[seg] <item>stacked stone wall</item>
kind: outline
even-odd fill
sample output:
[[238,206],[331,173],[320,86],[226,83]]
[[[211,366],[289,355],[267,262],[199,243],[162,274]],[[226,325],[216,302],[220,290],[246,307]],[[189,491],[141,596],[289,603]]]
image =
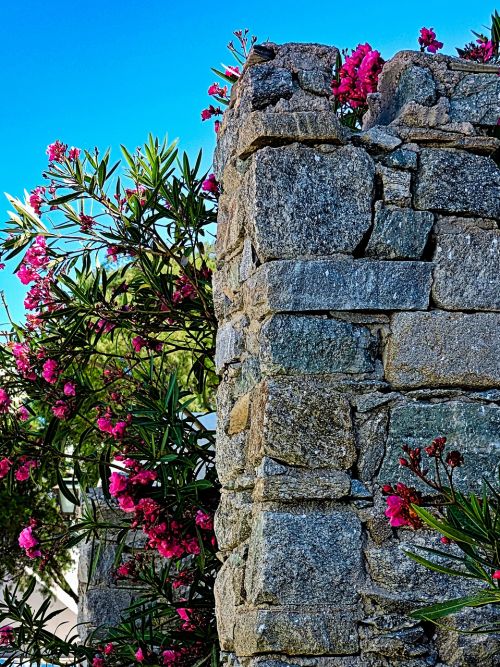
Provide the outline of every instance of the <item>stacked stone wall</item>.
[[[224,658],[232,665],[278,667],[285,665],[337,667],[500,665],[499,637],[445,632],[407,617],[419,605],[462,594],[465,584],[420,568],[402,550],[420,544],[439,545],[439,539],[424,531],[392,530],[385,519],[381,483],[407,479],[397,463],[401,444],[425,444],[439,434],[466,454],[461,483],[470,489],[500,460],[500,171],[495,161],[500,143],[492,134],[500,113],[500,81],[496,67],[412,52],[401,52],[385,65],[377,93],[371,95],[362,133],[343,128],[333,110],[330,85],[337,49],[313,44],[268,44],[255,48],[240,80],[235,87],[219,133],[214,165],[221,184],[214,290],[219,327],[216,362],[222,380],[218,395],[217,466],[224,491],[215,523],[223,565],[216,584],[218,626]],[[456,622],[468,623],[467,613]]]

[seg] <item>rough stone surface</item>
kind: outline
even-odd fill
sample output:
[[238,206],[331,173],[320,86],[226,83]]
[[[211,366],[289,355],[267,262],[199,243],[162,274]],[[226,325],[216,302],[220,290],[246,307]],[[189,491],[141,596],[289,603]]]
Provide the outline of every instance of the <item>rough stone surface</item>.
[[388,204],[392,204],[398,206],[410,206],[412,197],[411,192],[411,174],[410,172],[389,168],[378,164],[377,171],[381,178],[384,196],[384,201]]
[[275,103],[282,98],[289,98],[293,93],[293,85],[291,72],[284,68],[280,68],[267,64],[262,64],[249,68],[245,82],[243,101],[248,103],[251,110],[259,110]]
[[420,259],[426,245],[429,233],[432,228],[434,220],[434,216],[431,212],[415,211],[409,208],[385,208],[379,207],[376,211],[375,216],[374,227],[366,249],[366,255],[383,259]]
[[243,350],[243,336],[241,330],[241,321],[239,322],[229,323],[220,327],[217,332],[217,338],[215,364],[217,371],[220,372],[226,365],[238,360]]
[[[373,160],[361,149],[348,146],[327,154],[321,153],[311,148],[296,145],[291,147],[267,148],[258,151],[247,174],[248,184],[248,216],[253,228],[254,246],[261,261],[312,255],[326,255],[338,252],[351,252],[358,246],[371,223],[371,207],[374,172]],[[345,188],[348,180],[350,189]]]
[[415,310],[428,308],[432,267],[430,263],[413,261],[392,263],[380,261],[339,259],[340,260],[279,261],[268,263],[260,267],[247,283],[248,298],[264,312],[294,312],[339,310]]
[[336,320],[317,317],[285,315],[279,314],[268,320],[262,327],[259,338],[261,349],[261,369],[268,374],[284,374],[305,373],[309,374],[354,373],[372,373],[375,369],[374,357],[376,341],[367,328]]
[[434,258],[435,266],[432,294],[434,301],[439,307],[449,310],[479,310],[500,311],[500,230],[471,229],[464,231],[459,227],[455,233],[445,234],[438,236]]
[[463,213],[496,218],[500,217],[500,170],[490,158],[450,149],[424,149],[421,153],[415,195],[415,205],[417,209],[432,210],[454,213]]
[[254,403],[255,412],[251,427],[249,456],[257,463],[265,455],[285,464],[315,468],[348,469],[355,460],[356,454],[350,406],[346,396],[335,390],[335,383],[327,379],[314,377],[307,380],[290,378],[271,378],[264,381],[258,389],[259,394]]
[[359,598],[356,589],[361,580],[361,523],[354,513],[333,511],[328,513],[318,512],[293,514],[288,512],[263,512],[257,518],[252,530],[245,579],[245,588],[251,604],[293,605],[298,604],[312,605],[317,604],[328,604],[338,607],[355,604]]
[[[251,530],[251,493],[244,491],[238,492],[223,492],[220,501],[215,517],[215,529],[217,534],[219,549],[222,551],[229,551],[242,543],[249,537]],[[234,522],[234,516],[237,514],[239,518],[238,522]]]
[[447,436],[449,448],[462,451],[466,460],[466,465],[456,470],[455,477],[463,489],[470,489],[480,487],[483,476],[494,477],[495,466],[500,460],[500,406],[453,401],[437,404],[414,402],[394,407],[391,411],[385,457],[379,476],[382,481],[389,481],[400,479],[408,482],[410,478],[408,473],[397,464],[402,444],[424,447],[438,435]]
[[499,117],[500,99],[500,80],[488,74],[470,74],[462,79],[455,88],[450,107],[450,116],[453,121],[466,121],[483,125],[495,126]]
[[398,313],[393,316],[391,326],[391,334],[385,359],[386,378],[396,387],[436,386],[493,387],[500,385],[500,339],[498,335],[500,323],[500,315],[492,313],[467,314],[434,311],[427,313]]
[[415,170],[417,167],[417,152],[414,150],[410,150],[407,148],[401,148],[391,153],[385,158],[384,163],[386,166],[390,167]]

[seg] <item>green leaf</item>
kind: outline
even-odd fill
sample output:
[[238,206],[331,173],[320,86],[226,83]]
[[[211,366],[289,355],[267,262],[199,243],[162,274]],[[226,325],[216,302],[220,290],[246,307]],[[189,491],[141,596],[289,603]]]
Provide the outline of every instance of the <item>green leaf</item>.
[[449,600],[441,603],[437,603],[411,612],[410,616],[416,619],[433,621],[455,613],[466,607],[477,607],[489,604],[489,602],[486,602],[477,595],[463,597]]

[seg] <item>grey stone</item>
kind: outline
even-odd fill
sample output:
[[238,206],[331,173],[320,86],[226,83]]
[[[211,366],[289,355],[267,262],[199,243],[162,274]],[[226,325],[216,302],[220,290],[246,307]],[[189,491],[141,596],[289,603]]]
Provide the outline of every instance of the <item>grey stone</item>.
[[216,467],[219,479],[222,485],[227,486],[245,471],[246,454],[247,432],[242,432],[230,437],[222,429],[218,429],[216,441],[216,452],[215,459]]
[[289,655],[306,655],[310,656],[323,654],[346,655],[355,654],[359,649],[356,616],[352,609],[344,609],[316,606],[311,610],[306,609],[296,610],[280,610],[268,609],[241,611],[236,615],[235,636],[235,652],[241,656],[249,656],[261,653],[277,652]]
[[449,115],[450,101],[443,97],[439,99],[438,103],[432,106],[427,106],[413,102],[408,102],[400,109],[397,117],[391,124],[391,126],[398,125],[404,125],[414,127],[420,127],[431,128],[446,125],[450,120]]
[[215,365],[218,373],[222,372],[225,366],[238,360],[243,350],[243,335],[241,330],[242,320],[224,324],[218,328],[216,344]]
[[500,407],[455,401],[434,404],[414,402],[392,408],[385,457],[379,476],[382,482],[401,480],[414,485],[417,480],[398,464],[402,445],[407,444],[413,447],[427,445],[437,436],[447,436],[447,450],[460,450],[464,455],[465,465],[455,470],[454,477],[464,490],[478,489],[481,485],[483,476],[494,480],[497,465],[500,460]]
[[95,628],[116,627],[121,622],[125,609],[131,605],[134,600],[134,591],[113,587],[105,587],[101,588],[90,588],[86,590],[84,595],[80,595],[78,614],[78,622],[85,627],[80,626],[80,633],[86,634]]
[[373,256],[383,259],[417,259],[421,258],[434,222],[434,216],[431,212],[417,211],[407,208],[392,208],[378,207],[375,214],[374,227],[366,249],[366,255]]
[[265,455],[287,464],[315,468],[349,469],[356,457],[356,453],[349,402],[344,395],[335,390],[335,384],[329,379],[315,377],[298,379],[292,378],[271,378],[264,381],[258,389],[258,397],[254,397],[250,438],[250,457],[252,461],[259,461]]
[[242,553],[235,551],[224,562],[217,575],[214,588],[214,594],[216,602],[217,631],[222,650],[233,650],[234,646],[234,631],[236,608],[244,602],[244,585],[243,587],[245,562]]
[[450,116],[453,121],[466,121],[482,125],[496,126],[499,117],[500,99],[500,80],[497,74],[483,74],[471,74],[464,77],[455,88],[451,103]]
[[316,317],[285,315],[278,314],[274,316],[263,325],[260,334],[261,356],[261,365],[263,372],[270,374],[296,373],[319,374],[342,373],[369,373],[374,371],[376,340],[365,327],[353,325],[347,322]]
[[326,155],[308,147],[299,146],[264,148],[255,155],[248,173],[248,215],[253,234],[254,246],[261,261],[291,258],[312,255],[326,255],[338,252],[351,252],[358,246],[371,223],[371,208],[374,172],[373,161],[363,149],[346,146]]
[[252,306],[262,312],[289,312],[361,310],[380,311],[424,309],[428,308],[431,281],[432,263],[412,261],[404,262],[390,262],[366,260],[339,259],[335,260],[275,261],[261,266],[245,284],[246,297]]
[[241,282],[247,280],[253,273],[257,267],[257,261],[254,250],[252,244],[251,239],[247,237],[244,241],[242,253],[241,262],[239,268],[239,277]]
[[382,181],[383,193],[384,200],[386,204],[392,204],[398,206],[411,206],[411,172],[391,168],[381,165],[377,165],[377,172],[380,176]]
[[356,439],[359,453],[357,464],[358,473],[361,480],[368,482],[372,481],[380,467],[385,453],[385,444],[387,435],[388,413],[386,409],[381,409],[362,415],[358,415],[355,420]]
[[500,171],[492,159],[485,157],[451,149],[423,149],[420,155],[420,164],[415,194],[415,204],[417,209],[425,209],[456,213],[466,213],[495,218],[500,217]]
[[306,91],[316,95],[328,96],[331,95],[331,85],[332,75],[322,70],[315,69],[311,70],[298,70],[298,77],[299,85]]
[[349,475],[341,471],[324,469],[310,470],[288,466],[278,463],[272,459],[265,457],[258,469],[254,492],[254,501],[260,502],[267,501],[296,502],[294,501],[315,499],[328,500],[340,498],[349,495],[350,481]]
[[245,109],[249,111],[260,110],[275,103],[281,98],[291,97],[293,93],[293,85],[291,72],[284,68],[277,67],[273,64],[260,64],[253,67],[249,68],[239,84],[240,89],[241,103],[245,105]]
[[[101,540],[100,551],[97,553],[97,546],[91,541],[81,544],[79,549],[78,566],[78,583],[94,586],[105,584],[109,584],[113,582],[114,563],[116,556],[116,543],[107,543]],[[92,560],[98,554],[97,563],[91,577]]]
[[378,149],[386,151],[393,150],[402,144],[401,139],[393,134],[391,134],[385,126],[375,126],[357,135],[353,136],[361,145],[365,145],[371,149]]
[[434,104],[436,100],[436,85],[430,70],[424,67],[413,65],[404,70],[399,79],[399,82],[395,94],[394,106],[399,110],[406,104],[410,102],[414,102],[421,105],[430,106]]
[[403,148],[401,148],[389,154],[384,160],[384,164],[389,167],[405,169],[411,169],[413,170],[417,168],[417,155],[416,151]]
[[275,50],[275,54],[274,65],[287,68],[297,75],[300,71],[309,70],[322,70],[328,74],[332,74],[332,69],[335,65],[339,53],[337,48],[333,46],[313,43],[298,43],[290,42],[278,46],[274,44]]
[[231,492],[233,491],[223,491],[221,495],[220,502],[215,515],[215,531],[217,538],[219,548],[222,552],[231,550],[242,543],[249,537],[251,530],[251,514],[252,508],[251,493],[247,491]]
[[436,305],[449,310],[479,310],[500,311],[500,230],[484,230],[471,228],[465,233],[460,230],[454,234],[438,235],[434,258],[435,266],[432,294]]
[[346,511],[313,512],[302,514],[272,511],[259,513],[252,530],[245,576],[245,586],[250,604],[308,605],[327,604],[338,606],[353,605],[358,601],[357,587],[362,578],[361,559],[361,523],[354,513]]
[[498,386],[500,382],[500,339],[498,335],[500,324],[500,315],[492,313],[463,314],[435,311],[427,313],[397,313],[392,318],[391,334],[385,357],[386,379],[396,387],[443,386],[481,387],[485,388]]

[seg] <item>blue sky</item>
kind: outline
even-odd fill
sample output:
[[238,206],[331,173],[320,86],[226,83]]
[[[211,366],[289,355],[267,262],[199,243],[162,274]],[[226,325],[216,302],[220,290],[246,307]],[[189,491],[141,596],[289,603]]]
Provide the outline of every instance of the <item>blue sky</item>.
[[[484,1],[451,3],[390,1],[366,2],[284,2],[253,0],[237,3],[108,0],[65,1],[3,0],[0,9],[0,56],[3,67],[0,100],[0,125],[2,156],[0,163],[0,191],[22,197],[24,188],[31,189],[40,182],[40,175],[46,166],[45,146],[58,138],[68,144],[86,148],[111,146],[118,158],[120,142],[132,149],[143,142],[149,133],[181,139],[181,147],[193,155],[203,147],[208,167],[215,140],[211,124],[200,122],[200,111],[210,102],[205,92],[214,79],[209,67],[229,62],[225,47],[234,29],[247,27],[262,40],[316,42],[351,48],[367,40],[387,58],[400,49],[417,48],[416,37],[421,26],[434,27],[448,54],[470,39],[470,28],[480,30],[488,21],[495,6]],[[16,317],[22,315],[22,290],[19,281],[0,273],[0,288],[4,289]],[[0,201],[0,215],[6,220],[7,201]]]

